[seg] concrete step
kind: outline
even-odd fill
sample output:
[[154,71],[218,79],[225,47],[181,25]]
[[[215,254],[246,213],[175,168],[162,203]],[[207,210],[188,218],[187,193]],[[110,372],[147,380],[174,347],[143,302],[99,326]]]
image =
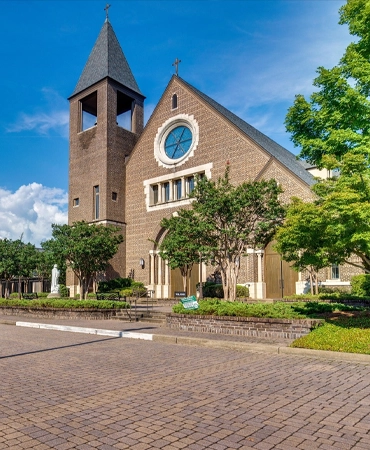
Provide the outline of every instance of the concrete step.
[[131,321],[136,320],[136,321],[156,323],[160,324],[164,324],[166,319],[166,314],[160,311],[144,311],[139,309],[135,311],[135,309],[130,309],[129,314],[125,311],[121,310],[123,311],[118,312],[115,318],[117,320],[121,320],[126,321],[131,319]]

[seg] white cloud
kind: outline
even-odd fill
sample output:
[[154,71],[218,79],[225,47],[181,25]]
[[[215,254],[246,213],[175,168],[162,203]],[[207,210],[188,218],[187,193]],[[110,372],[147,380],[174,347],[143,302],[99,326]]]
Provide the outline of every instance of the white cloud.
[[7,126],[7,132],[12,133],[17,133],[25,131],[33,131],[41,135],[47,135],[52,131],[68,139],[69,115],[68,102],[52,89],[44,88],[42,91],[44,99],[49,105],[44,107],[42,112],[27,113],[23,112],[20,113],[16,122]]
[[0,238],[18,239],[22,236],[23,242],[30,242],[38,246],[42,241],[51,238],[51,224],[54,223],[62,224],[67,223],[67,213],[68,197],[66,192],[61,189],[55,188],[49,188],[37,183],[30,183],[32,184],[22,186],[15,192],[0,188]]

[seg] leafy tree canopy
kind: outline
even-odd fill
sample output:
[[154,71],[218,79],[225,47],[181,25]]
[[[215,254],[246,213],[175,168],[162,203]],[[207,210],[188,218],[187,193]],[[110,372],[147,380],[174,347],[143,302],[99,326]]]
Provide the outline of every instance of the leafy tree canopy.
[[[334,179],[321,181],[314,186],[314,190],[318,197],[317,204],[320,209],[325,226],[325,231],[328,253],[330,250],[332,262],[345,262],[360,267],[370,274],[370,173],[367,156],[355,153],[348,153],[342,157],[342,161],[339,165],[340,171],[340,176]],[[356,255],[360,261],[351,260],[350,255]]]
[[106,270],[109,260],[117,253],[119,244],[123,241],[123,236],[119,234],[120,228],[113,226],[108,226],[97,224],[89,224],[83,221],[76,222],[72,225],[52,225],[52,238],[42,244],[43,249],[52,253],[56,261],[64,260],[79,280],[80,284],[80,294],[81,300],[88,289],[92,281],[97,274]]
[[303,268],[315,272],[331,263],[346,263],[360,268],[370,274],[370,172],[366,155],[351,152],[344,155],[339,165],[333,158],[324,157],[325,164],[330,165],[334,163],[340,170],[339,177],[319,181],[313,186],[313,190],[316,195],[316,200],[312,203],[305,203],[295,198],[288,208],[286,221],[276,234],[277,243],[276,248],[285,260],[292,262],[296,269]]
[[286,219],[275,235],[276,243],[274,247],[282,256],[285,261],[293,263],[292,266],[295,270],[300,271],[306,270],[310,273],[311,289],[312,294],[315,280],[316,294],[318,290],[317,277],[317,272],[328,265],[330,259],[328,253],[327,242],[325,234],[325,224],[321,210],[316,203],[306,203],[297,198],[293,198],[291,204],[288,206]]
[[[13,240],[4,238],[6,239],[0,239],[0,279],[2,278],[6,280],[5,293],[6,297],[9,293],[8,285],[10,280],[17,277],[21,277],[28,278],[32,276],[33,272],[36,268],[37,254],[38,253],[34,245],[30,243],[24,243],[21,239]],[[19,290],[19,296],[21,295],[20,288]]]
[[184,209],[179,211],[177,215],[167,218],[163,218],[160,225],[168,231],[160,245],[160,253],[161,257],[167,260],[170,268],[173,269],[179,268],[183,279],[183,288],[185,292],[187,280],[191,273],[194,263],[199,263],[203,248],[203,236],[207,236],[207,224],[198,220],[198,218],[192,210],[186,210]]
[[[225,299],[235,300],[237,280],[239,272],[240,260],[248,248],[263,248],[272,238],[278,226],[282,222],[284,215],[284,208],[281,204],[278,197],[282,191],[275,180],[248,182],[235,186],[230,183],[228,166],[224,176],[215,181],[203,177],[198,179],[192,195],[193,200],[190,212],[179,212],[179,220],[172,219],[174,224],[181,224],[180,220],[186,219],[186,224],[183,231],[176,231],[177,237],[173,241],[174,251],[177,242],[190,250],[188,254],[201,252],[204,260],[220,269],[222,278]],[[188,232],[194,226],[194,233]],[[185,237],[181,236],[184,232],[189,234]],[[186,257],[185,251],[181,253]]]
[[347,152],[355,150],[365,154],[369,153],[370,124],[370,0],[349,0],[340,10],[340,24],[347,24],[352,35],[356,36],[357,40],[349,45],[338,65],[331,69],[320,67],[316,70],[318,74],[313,83],[317,89],[307,101],[303,95],[297,95],[294,104],[289,110],[286,119],[286,127],[295,146],[301,147],[300,157],[320,167],[324,166],[323,155],[334,155],[339,161]]

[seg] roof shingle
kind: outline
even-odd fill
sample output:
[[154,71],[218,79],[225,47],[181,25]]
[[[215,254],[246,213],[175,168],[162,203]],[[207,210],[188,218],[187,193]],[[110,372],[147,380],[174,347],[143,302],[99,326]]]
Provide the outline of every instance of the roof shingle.
[[310,173],[306,171],[304,166],[301,161],[296,158],[292,153],[265,135],[224,107],[182,79],[178,77],[181,81],[226,118],[273,157],[281,163],[303,181],[310,186],[315,183],[315,179]]
[[95,44],[91,52],[87,62],[71,97],[81,92],[104,78],[109,77],[135,92],[142,95],[131,70],[121,48],[117,38],[109,20],[106,20],[102,28]]

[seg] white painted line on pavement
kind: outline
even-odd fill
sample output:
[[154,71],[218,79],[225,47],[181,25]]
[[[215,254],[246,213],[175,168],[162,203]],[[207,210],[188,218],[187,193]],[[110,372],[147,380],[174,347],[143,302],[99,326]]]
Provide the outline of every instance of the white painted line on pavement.
[[148,340],[153,340],[153,335],[151,334],[121,331],[100,329],[90,328],[59,325],[47,324],[28,322],[21,322],[16,322],[16,326],[36,328],[43,329],[63,331],[90,334],[106,336],[126,338]]

